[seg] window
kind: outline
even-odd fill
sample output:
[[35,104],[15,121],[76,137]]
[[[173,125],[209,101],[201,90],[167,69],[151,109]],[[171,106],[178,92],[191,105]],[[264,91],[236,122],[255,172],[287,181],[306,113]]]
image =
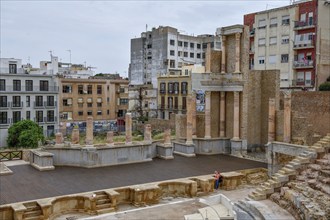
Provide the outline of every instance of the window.
[[84,94],[84,92],[83,85],[78,85],[78,94]]
[[203,43],[203,49],[206,49],[208,44],[209,43]]
[[281,57],[281,63],[288,63],[289,55],[287,54],[282,54]]
[[266,26],[266,20],[264,19],[260,19],[262,20],[259,20],[258,24],[258,28],[261,29],[265,28]]
[[102,94],[102,85],[97,85],[97,94]]
[[7,112],[0,112],[0,124],[7,124],[8,120],[7,116]]
[[63,112],[61,116],[62,119],[67,120],[72,120],[72,112]]
[[165,97],[163,96],[161,96],[161,109],[164,109],[165,105]]
[[182,41],[178,41],[178,46],[182,47]]
[[47,122],[54,122],[55,120],[55,116],[53,115],[55,115],[53,110],[49,110],[48,112],[47,110]]
[[190,44],[190,48],[194,48],[194,43],[191,42]]
[[153,48],[152,47],[152,44],[148,44],[147,47],[149,49]]
[[102,107],[102,103],[97,103],[97,107]]
[[63,85],[62,88],[62,92],[65,93],[72,93],[72,85]]
[[271,18],[270,21],[270,27],[276,27],[277,25],[277,18],[275,17],[276,18]]
[[178,97],[175,97],[174,100],[174,109],[178,109]]
[[92,98],[87,98],[87,103],[92,103],[93,102]]
[[170,50],[170,54],[171,56],[175,56],[175,51],[174,50]]
[[264,64],[265,62],[265,57],[263,56],[259,56],[258,59],[259,64]]
[[0,107],[8,107],[7,102],[7,96],[0,96]]
[[272,45],[276,45],[277,43],[277,37],[270,37],[270,41],[269,44]]
[[185,69],[185,75],[189,75],[189,70],[187,69]]
[[36,111],[36,122],[43,122],[43,111]]
[[97,115],[102,115],[102,111],[97,111]]
[[144,106],[146,108],[148,108],[148,101],[145,101]]
[[282,25],[290,25],[290,19],[289,15],[284,15],[286,16],[282,16]]
[[13,118],[13,123],[19,122],[21,119],[21,112],[19,111],[14,111],[12,112]]
[[78,98],[77,101],[79,103],[83,103],[83,101],[84,103],[83,98]]
[[184,47],[188,47],[188,42],[184,42]]
[[187,90],[188,84],[187,82],[182,82],[181,85],[181,94],[187,94]]
[[[122,112],[122,110],[119,110],[118,115],[118,117],[121,117],[123,116],[120,116],[120,112]],[[110,110],[107,110],[107,115],[111,114],[110,113]]]
[[201,44],[197,43],[196,47],[197,45],[197,49],[201,49]]
[[173,97],[168,97],[168,108],[171,109],[173,108]]
[[196,56],[199,60],[201,57],[201,53],[197,53]]
[[172,94],[174,92],[173,89],[173,83],[168,83],[168,94]]
[[190,53],[190,58],[194,58],[194,53]]
[[269,64],[276,64],[276,55],[270,55],[268,59],[270,60],[268,60]]
[[266,43],[266,42],[265,38],[260,38],[258,41],[258,45],[260,46],[264,46]]
[[25,83],[25,90],[28,91],[33,91],[33,81],[31,80],[26,80]]
[[186,109],[186,97],[182,97],[182,108],[183,110]]
[[92,107],[93,105],[93,103],[87,103],[87,107]]
[[87,94],[92,94],[92,85],[88,85],[87,88]]
[[30,107],[30,96],[26,96],[26,107]]
[[21,91],[21,80],[13,80],[13,90],[16,91]]
[[179,84],[180,83],[176,82],[174,84],[174,94],[179,94]]
[[21,97],[19,96],[13,96],[12,99],[13,100],[12,107],[21,107]]
[[304,82],[304,72],[298,72],[297,75],[297,82]]
[[170,68],[175,68],[175,60],[170,60]]
[[281,43],[284,44],[289,44],[289,36],[287,35],[283,35],[281,39]]
[[31,115],[30,111],[26,111],[26,119],[29,120],[31,119]]
[[202,57],[204,60],[206,56],[205,53],[202,53]]
[[48,81],[46,81],[40,80],[40,91],[48,91],[49,89],[49,85]]
[[81,108],[84,106],[84,103],[78,103],[78,107]]
[[47,106],[55,106],[54,96],[47,96]]
[[16,74],[17,72],[17,64],[9,64],[9,73]]
[[0,91],[5,91],[6,87],[6,83],[4,82],[6,82],[5,79],[0,79]]
[[78,116],[83,116],[83,111],[78,111]]
[[188,57],[188,52],[184,52],[184,57]]
[[120,105],[127,105],[128,103],[128,99],[120,99]]
[[182,51],[178,51],[178,56],[181,57],[182,57],[183,53]]
[[66,98],[68,99],[63,99],[63,106],[72,106],[72,98]]
[[92,115],[92,111],[87,111],[87,115],[91,116]]
[[160,94],[165,94],[166,92],[166,84],[164,83],[160,83]]
[[170,45],[174,46],[175,44],[175,40],[170,39],[172,40],[170,40]]
[[313,12],[309,12],[308,15],[308,25],[314,25],[313,16]]
[[43,105],[43,96],[36,96],[35,99],[35,106],[38,107],[42,107]]

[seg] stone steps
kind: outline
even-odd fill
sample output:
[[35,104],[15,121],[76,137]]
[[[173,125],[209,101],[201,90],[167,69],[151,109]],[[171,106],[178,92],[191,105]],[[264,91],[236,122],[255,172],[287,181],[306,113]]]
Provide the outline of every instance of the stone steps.
[[96,211],[98,214],[102,214],[112,212],[115,210],[113,206],[112,208],[111,199],[110,200],[109,195],[104,192],[97,192],[96,195]]
[[107,203],[111,203],[111,200],[107,198],[103,199],[99,199],[96,201],[96,205],[104,204]]
[[43,216],[41,208],[37,202],[29,202],[31,203],[26,203],[22,204],[27,208],[24,212],[23,215],[23,219],[33,220],[42,219],[43,219]]
[[111,207],[112,208],[107,208],[96,210],[97,214],[99,215],[107,213],[114,212],[115,210],[115,208]]
[[248,195],[248,197],[256,201],[263,200],[267,199],[267,195],[265,194],[261,194],[255,191],[254,191]]

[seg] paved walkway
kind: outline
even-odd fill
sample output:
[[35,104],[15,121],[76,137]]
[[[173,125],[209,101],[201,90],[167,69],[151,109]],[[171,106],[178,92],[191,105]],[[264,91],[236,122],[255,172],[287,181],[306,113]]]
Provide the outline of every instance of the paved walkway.
[[267,164],[224,155],[200,156],[192,158],[188,158],[175,155],[175,159],[171,160],[164,160],[156,158],[151,162],[147,162],[135,164],[131,164],[89,169],[85,168],[69,167],[58,167],[54,170],[41,172],[28,165],[11,166],[10,169],[14,172],[12,175],[0,176],[0,204],[4,204],[44,198],[70,194],[97,190],[151,182],[202,175],[211,174],[216,170],[223,172],[260,167],[266,168]]

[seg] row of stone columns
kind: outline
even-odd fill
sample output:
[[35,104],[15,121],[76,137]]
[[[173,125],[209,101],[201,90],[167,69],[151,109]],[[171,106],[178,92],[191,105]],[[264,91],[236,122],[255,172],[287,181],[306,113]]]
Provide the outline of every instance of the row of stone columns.
[[[238,91],[234,91],[234,107],[233,111],[234,115],[233,128],[233,139],[238,140],[240,137],[239,131],[240,111],[240,99],[239,97],[240,95]],[[204,138],[209,139],[207,138],[211,138],[211,92],[207,90],[205,97],[205,134]],[[224,92],[220,92],[220,126],[219,136],[221,137],[225,137],[225,128],[226,120],[225,122],[226,106],[226,93]]]
[[[236,33],[235,36],[235,69],[234,73],[240,73],[240,43],[241,33]],[[227,40],[225,35],[223,35],[222,38],[222,46],[221,53],[222,51],[221,64],[221,73],[224,74],[226,73],[226,52]]]

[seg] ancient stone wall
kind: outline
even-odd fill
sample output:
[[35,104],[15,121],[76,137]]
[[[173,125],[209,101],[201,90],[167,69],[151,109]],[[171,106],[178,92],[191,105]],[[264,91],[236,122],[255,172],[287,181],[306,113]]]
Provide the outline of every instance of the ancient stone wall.
[[213,51],[215,50],[211,51],[211,72],[214,73],[220,73],[221,71],[221,51]]
[[292,116],[292,139],[300,140],[304,143],[302,144],[311,145],[321,137],[324,136],[328,133],[330,133],[330,92],[306,92],[303,91],[299,92],[292,92],[292,108],[291,112]]
[[220,99],[219,92],[212,92],[211,95],[211,136],[212,138],[219,137],[219,128],[220,116],[219,112],[220,104]]
[[[175,118],[175,114],[171,115],[171,116],[169,120],[154,118],[149,118],[147,122],[144,122],[151,125],[152,132],[154,130],[166,131],[164,130],[169,128],[173,131],[175,130],[176,122]],[[138,124],[134,123],[133,131],[136,130],[138,130],[142,132],[144,131],[144,125],[146,125],[142,123]]]
[[268,139],[268,108],[269,98],[275,98],[275,104],[277,111],[279,108],[279,71],[275,70],[267,70],[263,71],[250,71],[248,78],[247,87],[248,99],[247,106],[248,104],[247,115],[247,127],[246,127],[248,147],[261,146],[267,143]]
[[231,73],[235,71],[235,64],[236,56],[235,58],[236,52],[236,39],[234,34],[230,35],[226,35],[226,63],[227,67],[226,72]]

